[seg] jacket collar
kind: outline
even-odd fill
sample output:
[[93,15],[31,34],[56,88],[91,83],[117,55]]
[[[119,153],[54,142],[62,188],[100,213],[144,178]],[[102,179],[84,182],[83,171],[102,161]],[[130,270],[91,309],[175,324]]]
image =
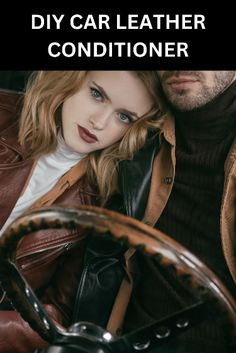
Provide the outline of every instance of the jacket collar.
[[164,117],[164,121],[162,129],[162,133],[166,141],[172,146],[176,146],[175,129],[175,121],[173,115],[170,114],[170,113],[166,113]]
[[156,155],[160,149],[162,136],[170,145],[175,146],[175,129],[174,118],[169,113],[164,116],[164,123],[160,133],[148,139],[144,147],[134,156],[133,160],[125,160],[119,163],[119,185],[123,199],[122,201],[124,209],[123,210],[127,215],[135,218],[141,220],[143,219],[147,203],[150,187],[153,163]]
[[19,122],[17,121],[15,121],[8,127],[3,131],[1,133],[1,137],[2,143],[3,143],[16,152],[20,155],[21,155],[22,159],[25,159],[27,155],[27,151],[28,149],[26,144],[26,146],[22,146],[16,138],[17,135],[18,137],[19,126]]
[[147,202],[150,185],[152,171],[152,167],[155,157],[159,150],[160,146],[160,134],[158,134],[148,140],[145,146],[136,154],[132,160],[125,160],[120,162],[119,169],[119,185],[122,195],[123,200],[124,212],[129,216],[141,220],[143,219],[144,214]]

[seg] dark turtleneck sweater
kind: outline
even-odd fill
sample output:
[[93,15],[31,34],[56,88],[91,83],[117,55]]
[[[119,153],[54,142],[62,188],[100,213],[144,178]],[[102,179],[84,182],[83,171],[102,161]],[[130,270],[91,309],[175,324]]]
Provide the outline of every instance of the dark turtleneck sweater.
[[[172,191],[166,206],[155,227],[168,234],[186,247],[196,255],[214,271],[228,287],[232,293],[236,295],[235,285],[227,268],[221,247],[220,232],[220,212],[224,180],[224,163],[236,134],[236,81],[227,90],[208,104],[194,111],[180,113],[174,112],[176,124],[176,174]],[[153,262],[141,254],[137,254],[140,271],[140,279],[134,293],[129,310],[131,320],[126,322],[128,330],[150,322],[153,318],[158,319],[174,312],[190,301],[190,294],[184,290],[175,274]],[[189,330],[181,337],[169,343],[168,352],[195,353],[213,353],[234,352],[226,347],[228,340],[224,336],[227,330],[222,329],[220,314],[215,313],[212,318],[204,322],[196,328]],[[153,352],[162,352],[161,348]]]

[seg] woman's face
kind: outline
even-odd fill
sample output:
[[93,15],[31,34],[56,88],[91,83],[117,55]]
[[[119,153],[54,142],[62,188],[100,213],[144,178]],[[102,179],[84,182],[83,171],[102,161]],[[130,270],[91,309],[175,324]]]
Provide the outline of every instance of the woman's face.
[[146,87],[138,77],[135,72],[127,71],[89,71],[82,85],[78,91],[64,102],[62,110],[62,119],[63,133],[66,144],[74,150],[80,153],[89,153],[93,151],[103,149],[120,140],[123,136],[131,124],[149,111],[153,103],[150,95]]

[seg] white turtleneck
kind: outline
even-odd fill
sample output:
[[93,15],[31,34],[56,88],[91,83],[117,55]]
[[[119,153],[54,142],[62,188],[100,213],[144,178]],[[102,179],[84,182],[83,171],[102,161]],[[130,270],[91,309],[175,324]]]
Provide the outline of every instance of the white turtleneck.
[[58,145],[56,151],[54,152],[40,157],[37,162],[31,177],[27,186],[25,190],[18,200],[15,206],[7,220],[4,225],[0,231],[0,236],[8,225],[12,223],[15,219],[25,212],[35,201],[52,189],[59,179],[71,168],[76,164],[83,158],[85,157],[85,154],[81,154],[73,151],[70,147],[67,146],[60,133],[58,136]]

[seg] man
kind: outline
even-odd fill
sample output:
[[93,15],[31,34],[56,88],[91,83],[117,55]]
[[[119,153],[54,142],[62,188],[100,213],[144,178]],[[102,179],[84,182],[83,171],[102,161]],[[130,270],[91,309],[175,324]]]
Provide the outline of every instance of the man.
[[[232,295],[236,297],[236,180],[236,71],[159,71],[162,98],[168,110],[158,141],[151,143],[131,161],[124,161],[120,168],[121,186],[124,197],[125,213],[144,221],[172,237],[186,247],[214,271],[229,289]],[[148,260],[137,255],[140,271],[140,279],[134,292],[127,316],[126,327],[129,331],[134,327],[169,314],[181,304],[181,295],[177,295],[178,282],[173,274],[158,267],[151,276],[149,271],[145,272]],[[233,352],[232,348],[226,348],[229,341],[224,336],[221,324],[216,313],[212,320],[199,326],[178,339],[180,343],[169,344],[169,350],[155,350],[155,352],[188,353]]]

